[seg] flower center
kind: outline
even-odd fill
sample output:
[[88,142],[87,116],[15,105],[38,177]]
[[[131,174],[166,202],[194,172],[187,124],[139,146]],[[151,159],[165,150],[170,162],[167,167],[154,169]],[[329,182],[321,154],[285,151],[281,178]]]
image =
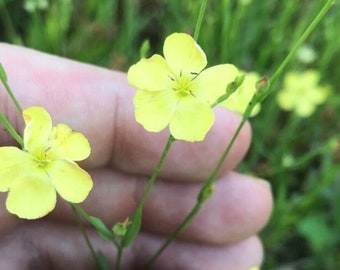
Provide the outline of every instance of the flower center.
[[172,77],[169,78],[173,81],[173,85],[172,89],[177,92],[175,93],[181,97],[185,97],[189,95],[190,95],[194,96],[192,92],[193,91],[191,81],[192,83],[192,78],[185,76],[180,75],[180,76],[175,79]]
[[33,159],[39,168],[40,167],[45,167],[50,161],[51,160],[46,157],[46,152],[50,149],[48,148],[46,149],[45,149],[36,154],[37,155],[32,155]]

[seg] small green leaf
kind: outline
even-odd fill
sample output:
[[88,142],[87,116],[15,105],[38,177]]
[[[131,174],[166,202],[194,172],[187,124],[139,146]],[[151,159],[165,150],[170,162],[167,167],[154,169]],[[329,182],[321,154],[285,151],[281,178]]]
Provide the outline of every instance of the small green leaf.
[[92,216],[88,216],[87,219],[95,228],[99,234],[103,239],[108,240],[110,241],[114,239],[114,235],[111,232],[106,226],[99,218]]
[[142,209],[140,206],[133,215],[131,219],[131,223],[128,225],[127,230],[123,238],[122,237],[121,247],[124,248],[125,248],[131,244],[138,234],[140,230],[141,224],[142,213]]

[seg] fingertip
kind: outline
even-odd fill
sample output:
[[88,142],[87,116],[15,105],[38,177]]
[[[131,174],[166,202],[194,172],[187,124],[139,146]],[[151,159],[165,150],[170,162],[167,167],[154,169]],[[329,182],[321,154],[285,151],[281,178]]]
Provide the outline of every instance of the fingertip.
[[[215,243],[219,244],[236,242],[251,236],[261,231],[269,221],[273,207],[273,198],[270,186],[265,180],[260,179],[247,175],[231,172],[228,176],[218,181],[212,198],[207,203],[207,208],[200,213],[193,225],[202,230],[203,225],[212,227],[206,233],[205,237]],[[215,211],[207,210],[216,208]]]

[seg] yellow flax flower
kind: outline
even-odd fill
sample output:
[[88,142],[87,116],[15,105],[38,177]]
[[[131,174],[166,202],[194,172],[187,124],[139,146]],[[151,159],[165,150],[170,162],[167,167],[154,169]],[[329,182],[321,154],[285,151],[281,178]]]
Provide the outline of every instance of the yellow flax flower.
[[318,72],[314,70],[310,70],[303,72],[298,72],[294,71],[288,72],[285,76],[283,89],[280,90],[277,96],[277,101],[279,105],[283,110],[292,111],[297,115],[301,117],[307,117],[311,115],[316,109],[317,105],[322,104],[326,100],[329,93],[329,88],[326,86],[322,86],[318,85],[320,77]]
[[71,128],[64,124],[59,124],[53,127],[51,118],[47,111],[41,107],[31,107],[23,111],[23,117],[26,125],[23,136],[24,146],[23,150],[16,147],[0,147],[0,192],[8,192],[6,206],[9,212],[15,214],[21,218],[32,219],[43,217],[54,209],[56,202],[56,192],[68,202],[78,203],[83,201],[88,195],[93,185],[92,180],[89,174],[78,166],[74,161],[79,161],[85,159],[89,156],[91,150],[87,139],[81,133],[73,131]]
[[165,39],[163,50],[164,58],[160,55],[156,54],[149,58],[140,60],[137,64],[131,66],[128,72],[128,82],[138,89],[134,98],[135,112],[136,121],[143,125],[146,130],[153,132],[158,132],[169,126],[170,132],[174,138],[189,141],[199,141],[203,140],[213,124],[215,117],[213,112],[211,106],[225,91],[228,84],[233,81],[239,74],[237,68],[230,64],[217,65],[204,70],[207,64],[207,60],[204,52],[191,36],[183,33],[173,33]]
[[[239,88],[224,101],[220,104],[224,107],[232,111],[239,112],[237,113],[243,114],[245,111],[256,90],[256,84],[260,78],[260,77],[257,73],[253,72],[248,72],[250,73],[245,73],[245,77],[243,82]],[[260,103],[256,104],[252,111],[250,117],[254,116],[258,114],[260,110]]]

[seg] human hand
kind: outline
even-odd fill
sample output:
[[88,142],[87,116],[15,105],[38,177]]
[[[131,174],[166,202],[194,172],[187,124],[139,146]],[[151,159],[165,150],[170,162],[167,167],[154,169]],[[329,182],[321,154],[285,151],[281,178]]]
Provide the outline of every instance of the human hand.
[[[127,83],[125,74],[83,64],[11,45],[0,44],[0,61],[7,72],[9,84],[23,108],[36,105],[45,107],[55,123],[64,123],[81,132],[88,138],[92,147],[92,155],[80,165],[91,174],[94,181],[94,188],[82,206],[89,214],[100,217],[109,227],[131,215],[143,191],[147,180],[158,160],[168,136],[167,131],[159,133],[147,133],[134,119],[132,99],[135,91]],[[260,265],[263,254],[261,243],[255,234],[267,223],[272,207],[272,196],[266,182],[232,171],[244,156],[250,144],[250,127],[246,124],[234,145],[218,178],[213,196],[204,204],[203,208],[192,224],[162,255],[154,265],[154,269],[217,270],[224,269],[241,270]],[[122,269],[139,269],[183,219],[193,206],[202,183],[210,174],[240,121],[240,116],[222,109],[216,109],[216,123],[203,142],[191,143],[176,141],[172,147],[165,164],[145,205],[143,216],[142,232],[135,242],[124,253]],[[46,217],[35,221],[20,220],[5,209],[6,193],[0,193],[0,269],[16,270],[31,269],[94,269],[95,265],[77,224],[70,206],[59,198],[56,209]],[[0,109],[21,132],[24,126],[22,119],[0,85]],[[114,247],[100,238],[90,227],[89,235],[96,249],[100,249],[114,264]],[[2,127],[0,131],[0,146],[13,145],[14,141]]]

